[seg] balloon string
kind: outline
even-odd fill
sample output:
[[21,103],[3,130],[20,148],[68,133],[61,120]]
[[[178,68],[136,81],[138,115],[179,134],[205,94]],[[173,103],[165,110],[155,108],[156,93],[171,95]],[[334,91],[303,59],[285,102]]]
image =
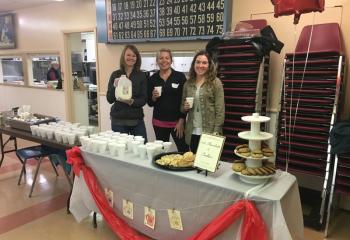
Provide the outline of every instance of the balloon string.
[[[286,154],[286,164],[285,171],[288,172],[289,162],[290,155],[291,149],[291,134],[292,116],[293,97],[294,89],[294,79],[295,61],[295,51],[293,51],[292,66],[291,86],[290,96],[289,107],[288,132],[288,150]],[[296,46],[297,40],[297,25],[294,25],[294,42]],[[287,128],[287,123],[285,126],[286,130]],[[285,104],[288,106],[288,103]]]
[[296,121],[298,110],[300,100],[301,90],[303,86],[303,83],[305,75],[307,65],[308,61],[309,54],[311,45],[313,32],[315,21],[315,12],[313,15],[313,19],[311,27],[310,36],[308,44],[308,47],[305,62],[302,76],[301,80],[301,84],[299,88],[299,93],[298,95],[296,108],[294,118],[293,127],[293,131],[294,133],[294,129]]

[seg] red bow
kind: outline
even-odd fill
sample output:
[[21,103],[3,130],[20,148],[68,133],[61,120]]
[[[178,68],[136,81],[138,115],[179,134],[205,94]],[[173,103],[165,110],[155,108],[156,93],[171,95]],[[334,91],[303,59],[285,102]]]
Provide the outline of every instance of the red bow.
[[67,163],[73,166],[73,170],[75,175],[79,177],[80,176],[80,172],[82,169],[82,167],[84,164],[83,158],[81,156],[81,152],[80,148],[75,146],[75,147],[66,151],[67,159]]

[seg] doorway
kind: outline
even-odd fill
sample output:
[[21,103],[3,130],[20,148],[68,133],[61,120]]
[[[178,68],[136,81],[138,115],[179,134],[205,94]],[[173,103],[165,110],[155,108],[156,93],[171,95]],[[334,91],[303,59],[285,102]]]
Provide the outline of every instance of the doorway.
[[99,127],[98,114],[98,96],[96,68],[96,48],[95,31],[83,31],[81,32],[65,33],[66,42],[67,64],[67,75],[70,81],[68,81],[69,101],[71,103],[68,107],[70,112],[70,121],[81,123],[81,124]]

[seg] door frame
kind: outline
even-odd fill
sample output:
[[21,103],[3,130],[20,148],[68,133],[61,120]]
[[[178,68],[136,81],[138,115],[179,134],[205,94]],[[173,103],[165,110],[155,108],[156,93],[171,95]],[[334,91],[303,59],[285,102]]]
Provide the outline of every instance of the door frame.
[[[96,68],[96,73],[97,93],[99,88],[99,78],[98,65],[97,63],[98,59],[98,55],[96,34],[96,28],[81,28],[83,29],[66,30],[62,30],[62,33],[64,48],[62,59],[62,64],[64,67],[64,77],[65,81],[64,82],[66,111],[67,121],[73,122],[75,121],[74,112],[73,86],[70,82],[70,78],[72,75],[71,50],[71,47],[69,42],[69,38],[70,34],[79,33],[90,32],[94,32],[95,42]],[[98,111],[98,127],[100,130],[100,114]],[[99,98],[99,93],[97,95],[98,109],[100,109]]]

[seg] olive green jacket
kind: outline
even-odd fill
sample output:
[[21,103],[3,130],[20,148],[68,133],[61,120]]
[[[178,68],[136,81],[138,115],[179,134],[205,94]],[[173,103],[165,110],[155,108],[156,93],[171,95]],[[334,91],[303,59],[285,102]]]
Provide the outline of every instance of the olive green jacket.
[[[224,122],[225,114],[224,93],[223,86],[220,80],[217,78],[213,81],[213,85],[206,82],[202,85],[202,90],[200,93],[200,97],[202,121],[202,132],[209,133],[217,133],[222,134],[222,129]],[[181,112],[185,112],[183,108],[186,97],[194,97],[196,90],[195,81],[186,81],[183,88],[182,102],[181,107]],[[194,117],[193,108],[188,112],[187,119],[185,129],[185,140],[187,144],[190,144],[192,132],[193,132],[193,121]]]

